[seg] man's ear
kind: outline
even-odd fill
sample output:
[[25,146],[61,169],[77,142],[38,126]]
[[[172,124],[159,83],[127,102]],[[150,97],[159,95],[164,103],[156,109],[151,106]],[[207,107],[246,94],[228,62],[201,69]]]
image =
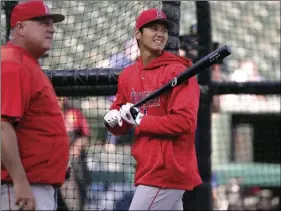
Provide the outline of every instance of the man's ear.
[[24,23],[20,22],[17,23],[15,28],[17,28],[18,34],[22,36],[25,34],[25,30]]
[[141,32],[138,30],[135,31],[135,36],[138,41],[141,37]]

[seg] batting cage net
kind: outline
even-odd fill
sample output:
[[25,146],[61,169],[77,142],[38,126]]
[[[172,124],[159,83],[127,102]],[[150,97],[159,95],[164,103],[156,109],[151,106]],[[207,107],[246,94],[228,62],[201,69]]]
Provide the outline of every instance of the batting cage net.
[[[58,207],[62,210],[65,205],[69,210],[82,209],[107,210],[120,209],[128,209],[130,201],[134,192],[134,170],[135,162],[131,155],[130,145],[132,142],[132,136],[117,137],[107,131],[104,125],[103,117],[115,98],[115,94],[107,96],[95,96],[61,97],[59,100],[62,104],[65,111],[65,118],[67,127],[72,131],[76,121],[81,120],[81,116],[75,116],[76,112],[73,113],[72,107],[79,109],[77,113],[81,113],[89,124],[81,124],[81,132],[90,135],[89,141],[87,142],[77,159],[74,157],[74,151],[70,152],[72,167],[72,178],[61,189],[60,194],[62,199]],[[162,5],[162,1],[49,1],[45,2],[52,7],[54,12],[59,12],[66,15],[66,19],[62,24],[58,24],[54,48],[47,58],[42,59],[42,64],[44,69],[53,71],[66,70],[76,70],[100,68],[111,68],[122,69],[132,63],[139,55],[137,43],[133,38],[135,26],[135,20],[140,11],[153,7],[161,9]],[[73,149],[80,147],[77,143],[73,143]]]
[[[210,1],[212,45],[212,50],[224,44],[231,46],[232,54],[226,60],[211,67],[211,84],[209,88],[213,86],[211,110],[211,148],[213,208],[224,210],[231,209],[259,210],[279,207],[280,182],[280,130],[280,86],[276,85],[280,80],[280,1],[261,1],[257,2],[243,1]],[[133,141],[133,130],[126,136],[115,136],[108,132],[104,125],[103,116],[109,109],[115,97],[115,93],[103,91],[98,93],[98,87],[96,96],[89,95],[69,92],[65,95],[58,94],[58,101],[63,111],[71,145],[69,154],[72,171],[71,176],[60,189],[58,210],[76,210],[80,209],[105,210],[128,210],[135,189],[134,182],[135,161],[131,154],[131,145]],[[78,72],[93,69],[97,70],[99,76],[108,74],[108,70],[120,70],[134,62],[139,55],[138,45],[134,39],[135,20],[142,10],[149,8],[163,8],[163,1],[63,1],[49,0],[46,3],[54,13],[63,13],[66,17],[65,21],[56,25],[54,48],[40,60],[42,68],[50,74],[68,71],[73,75],[73,80],[80,80]],[[183,1],[180,6],[179,46],[178,53],[195,61],[199,59],[199,51],[206,46],[200,46],[197,26],[200,13],[200,7],[196,6],[197,2]],[[11,9],[1,2],[1,45],[6,44],[8,31],[6,23]],[[63,77],[58,88],[73,86],[64,84]],[[202,85],[201,95],[206,94]],[[106,87],[113,84],[101,84]],[[197,205],[205,202],[199,201]]]
[[[280,1],[261,1],[257,2],[243,1],[221,1],[210,2],[212,26],[212,38],[214,45],[227,43],[232,49],[232,54],[221,64],[212,66],[212,81],[222,83],[229,83],[225,87],[222,94],[213,96],[211,125],[212,141],[212,158],[213,186],[217,191],[216,199],[214,206],[224,209],[242,209],[246,210],[253,209],[276,209],[280,200],[275,196],[280,194],[280,132],[278,126],[280,122],[280,84],[279,89],[264,91],[271,85],[280,83]],[[238,82],[242,88],[238,90],[230,90],[232,82]],[[255,87],[244,85],[245,83],[260,84]]]

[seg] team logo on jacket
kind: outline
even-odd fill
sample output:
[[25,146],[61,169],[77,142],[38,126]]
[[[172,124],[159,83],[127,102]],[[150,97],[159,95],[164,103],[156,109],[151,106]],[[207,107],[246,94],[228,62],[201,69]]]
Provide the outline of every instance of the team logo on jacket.
[[[134,104],[138,102],[148,96],[152,94],[155,91],[145,91],[137,92],[133,89],[130,94],[131,102],[132,103]],[[145,110],[146,112],[146,108],[153,107],[160,107],[160,97],[156,97],[156,98],[150,100],[139,108],[141,108],[141,110]]]

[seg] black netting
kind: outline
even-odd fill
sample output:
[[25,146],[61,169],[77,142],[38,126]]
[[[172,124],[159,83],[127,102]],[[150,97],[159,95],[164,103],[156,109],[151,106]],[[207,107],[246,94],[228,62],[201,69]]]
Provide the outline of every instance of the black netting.
[[[231,83],[220,86],[219,95],[212,96],[211,114],[212,164],[212,182],[214,207],[222,209],[238,209],[242,207],[255,210],[268,209],[278,205],[279,201],[274,196],[280,193],[280,134],[279,130],[280,120],[280,94],[274,84],[259,86],[259,83],[280,82],[280,1],[224,1],[210,1],[213,48],[226,44],[232,48],[232,54],[224,62],[214,65],[211,69],[212,81],[219,83]],[[105,87],[110,87],[106,83],[94,88],[103,93],[98,96],[88,96],[70,91],[70,87],[58,76],[62,80],[57,80],[56,89],[61,93],[67,93],[67,97],[59,97],[59,103],[64,102],[65,122],[72,142],[83,135],[90,135],[87,140],[79,139],[70,151],[70,163],[74,171],[70,179],[65,183],[60,194],[59,209],[63,210],[67,204],[69,210],[84,208],[110,210],[114,209],[127,210],[135,189],[133,184],[134,180],[135,161],[131,155],[132,134],[116,137],[109,133],[104,126],[103,117],[115,98]],[[72,70],[73,79],[80,79],[73,73],[83,69],[85,72],[96,67],[99,74],[104,68],[121,69],[133,62],[138,54],[138,48],[133,38],[136,16],[144,9],[152,7],[162,8],[164,2],[158,1],[53,1],[45,1],[51,7],[53,12],[63,13],[66,17],[65,21],[56,25],[54,49],[50,51],[40,61],[44,70],[50,75],[56,71]],[[198,46],[197,22],[195,2],[181,1],[180,36],[180,53],[196,61],[199,50],[207,46]],[[6,15],[1,9],[1,45],[6,42]],[[197,202],[185,199],[189,203],[203,204],[200,194],[208,194],[208,189],[197,194]],[[74,130],[74,123],[86,118],[79,130]],[[232,82],[243,82],[238,91],[234,91],[236,84]],[[207,93],[208,87],[201,87],[202,95]],[[243,94],[243,87],[247,87],[251,94]],[[246,82],[256,82],[252,88]],[[265,93],[261,91],[261,87],[267,87]],[[81,90],[92,88],[81,86]],[[74,156],[77,151],[80,156]]]
[[[54,50],[50,52],[47,58],[42,59],[43,68],[50,71],[65,70],[75,70],[99,68],[114,68],[121,69],[130,64],[135,60],[138,54],[137,44],[133,38],[136,17],[139,12],[147,8],[153,7],[162,8],[162,2],[158,1],[147,1],[143,2],[133,1],[117,1],[113,2],[109,1],[46,1],[53,7],[53,11],[61,12],[66,15],[66,20],[62,23],[57,25],[57,31],[55,40]],[[108,210],[117,209],[128,209],[129,204],[135,189],[133,184],[134,180],[134,170],[135,162],[131,155],[130,146],[132,142],[132,136],[130,135],[119,137],[114,136],[107,131],[103,122],[103,117],[105,113],[109,108],[116,96],[86,96],[84,97],[68,97],[67,100],[70,106],[77,108],[82,112],[88,122],[91,135],[88,144],[84,149],[85,156],[84,160],[74,158],[72,164],[74,172],[85,173],[80,178],[74,174],[67,185],[63,186],[61,193],[62,200],[59,208],[63,208],[63,202],[67,204],[70,210],[74,209],[80,206],[78,201],[82,201],[84,209],[104,209]],[[79,184],[83,177],[87,177],[89,182]],[[66,109],[65,117],[67,122],[68,114]],[[73,147],[77,147],[76,143]]]
[[[233,50],[232,56],[228,58],[228,70],[230,75],[231,73],[230,79],[238,81],[257,80],[270,80],[268,81],[280,80],[280,1],[266,1],[252,2],[248,1],[238,2],[216,2],[211,2],[212,26],[212,36],[214,41],[228,44]],[[242,72],[240,77],[235,75],[240,74],[238,70]]]
[[1,30],[0,29],[1,37],[1,45],[5,44],[6,42],[6,17],[4,12],[3,11],[2,9],[1,12],[1,26],[0,24]]
[[[146,1],[142,2],[136,1],[46,1],[53,9],[54,12],[59,12],[66,15],[66,20],[57,26],[57,32],[55,36],[55,46],[53,51],[49,52],[49,56],[42,61],[43,68],[55,70],[60,69],[79,69],[107,67],[117,68],[117,66],[121,66],[128,65],[130,59],[134,60],[137,53],[137,45],[133,39],[136,15],[143,9],[152,7],[161,8],[162,4],[160,1]],[[128,54],[126,58],[122,53]]]
[[[279,130],[280,116],[280,1],[261,1],[257,2],[243,1],[210,1],[213,49],[226,43],[232,50],[232,54],[221,63],[214,65],[211,69],[212,81],[216,83],[212,88],[216,93],[212,99],[211,111],[212,169],[213,194],[215,207],[223,209],[272,209],[279,204],[276,195],[280,194],[280,134]],[[197,34],[196,17],[192,14],[185,13],[181,20],[190,23],[182,26],[181,32],[182,36],[181,49],[188,57],[197,60],[198,50],[205,47],[198,45],[198,38],[201,34]],[[187,2],[183,2],[181,6],[182,10],[188,7]],[[203,87],[202,94],[207,93],[205,92]]]
[[280,82],[280,1],[266,1],[252,2],[248,1],[222,2],[211,2],[212,36],[214,42],[227,43],[232,49],[232,55],[221,64],[215,65],[212,69],[212,80],[218,82],[254,82],[258,85],[251,89],[253,94],[242,94],[243,88],[236,94],[230,92],[230,86],[225,86],[226,95],[214,95],[212,109],[212,158],[213,180],[217,186],[218,194],[215,206],[224,206],[228,199],[230,209],[274,209],[278,200],[275,196],[280,194],[280,133],[278,128],[280,123],[280,94],[272,87],[267,90],[272,90],[272,94],[266,95],[261,95],[263,88],[258,86],[259,83],[265,83],[265,87],[270,87],[272,81]]

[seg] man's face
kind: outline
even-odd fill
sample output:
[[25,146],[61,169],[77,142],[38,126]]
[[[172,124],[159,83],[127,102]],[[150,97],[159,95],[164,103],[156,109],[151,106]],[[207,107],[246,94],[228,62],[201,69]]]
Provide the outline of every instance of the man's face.
[[153,52],[159,52],[163,51],[167,43],[168,39],[168,31],[166,25],[159,23],[153,23],[146,26],[144,27],[142,32],[138,31],[136,34],[136,38],[139,40],[140,47],[144,47],[144,48],[149,50]]
[[54,24],[51,18],[40,18],[42,19],[31,20],[25,21],[21,23],[21,34],[22,34],[25,45],[29,47],[29,48],[33,48],[38,50],[38,52],[44,52],[44,53],[49,50],[53,47],[53,36],[55,31],[54,26]]
[[57,100],[59,105],[62,110],[64,109],[64,104],[66,100],[66,97],[57,97]]

